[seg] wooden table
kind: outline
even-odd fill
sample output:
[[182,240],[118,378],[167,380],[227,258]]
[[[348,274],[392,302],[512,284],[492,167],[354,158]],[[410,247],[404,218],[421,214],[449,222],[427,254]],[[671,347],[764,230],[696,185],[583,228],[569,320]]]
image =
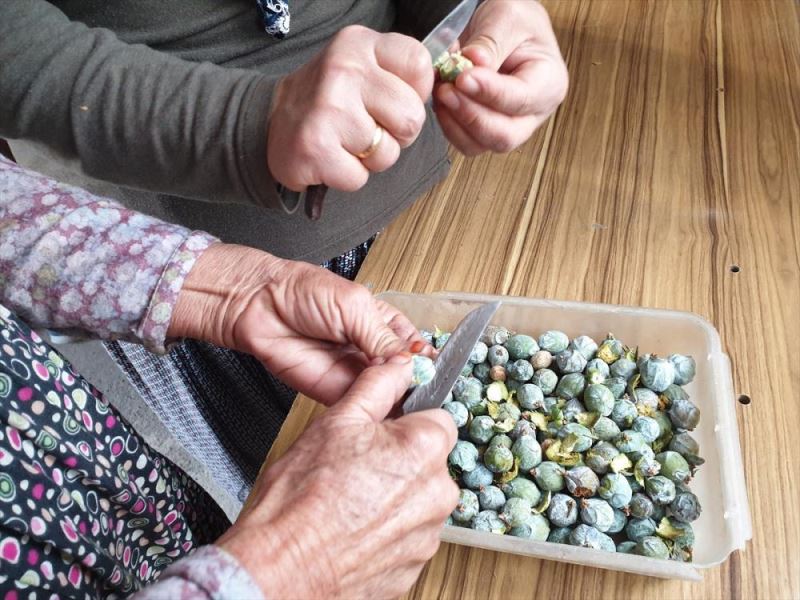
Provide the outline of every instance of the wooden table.
[[[388,289],[422,292],[456,290],[668,308],[697,312],[714,322],[732,359],[736,393],[751,397],[751,404],[737,406],[753,525],[754,540],[697,584],[663,581],[443,544],[409,595],[422,598],[704,598],[800,598],[800,475],[797,459],[800,430],[800,313],[800,7],[794,0],[546,0],[572,78],[569,96],[552,119],[521,149],[507,155],[455,160],[450,177],[413,206],[378,238],[358,278],[377,292]],[[269,458],[279,457],[320,409],[303,397],[295,405]]]

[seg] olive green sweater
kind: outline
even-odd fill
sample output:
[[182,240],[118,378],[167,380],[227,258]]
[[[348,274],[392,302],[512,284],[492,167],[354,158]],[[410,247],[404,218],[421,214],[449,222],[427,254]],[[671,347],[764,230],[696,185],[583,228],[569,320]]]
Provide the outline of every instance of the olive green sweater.
[[381,31],[396,29],[421,37],[456,3],[450,0],[291,0],[292,24],[288,38],[278,42],[260,28],[254,0],[62,0],[4,0],[0,6],[0,137],[8,138],[19,163],[54,177],[115,198],[134,209],[219,236],[223,240],[261,248],[284,257],[319,262],[342,253],[377,232],[425,190],[447,174],[446,143],[431,113],[421,136],[389,171],[374,175],[363,189],[352,195],[330,191],[321,221],[312,223],[280,197],[265,165],[268,110],[276,81],[309,60],[340,28],[357,23]]

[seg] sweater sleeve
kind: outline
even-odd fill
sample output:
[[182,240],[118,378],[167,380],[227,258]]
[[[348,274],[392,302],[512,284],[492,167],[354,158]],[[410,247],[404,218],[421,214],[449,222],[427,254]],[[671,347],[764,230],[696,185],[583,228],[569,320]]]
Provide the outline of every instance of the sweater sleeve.
[[91,27],[69,20],[63,12],[45,0],[3,0],[0,10],[0,89],[4,90],[0,110],[0,137],[41,142],[67,159],[77,160],[87,175],[124,186],[214,202],[236,202],[284,208],[266,164],[266,140],[269,108],[277,78],[253,71],[185,61],[142,45],[124,43],[110,30]]
[[201,548],[191,556],[182,559],[166,569],[156,582],[132,596],[132,600],[171,600],[175,599],[210,600],[262,600],[264,596],[261,590],[235,558],[217,546],[209,545]]
[[112,201],[94,196],[84,191],[27,171],[0,157],[0,301],[33,326],[72,332],[85,332],[104,339],[124,339],[141,343],[155,352],[164,352],[168,326],[184,280],[202,252],[217,240],[206,233],[197,232],[128,210]]

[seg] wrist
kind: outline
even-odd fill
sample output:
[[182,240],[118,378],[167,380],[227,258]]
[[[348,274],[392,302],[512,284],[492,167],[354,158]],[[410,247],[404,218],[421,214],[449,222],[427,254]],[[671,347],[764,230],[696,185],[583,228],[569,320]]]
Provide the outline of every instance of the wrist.
[[238,245],[219,243],[208,248],[202,253],[185,279],[176,303],[167,333],[168,338],[192,338],[212,343],[219,346],[233,347],[233,333],[237,319],[257,292],[274,281],[286,262],[263,251]]
[[224,536],[214,543],[233,557],[248,574],[266,598],[279,598],[292,597],[293,577],[302,572],[291,559],[280,537],[266,531],[264,527],[253,528],[242,533],[235,524]]
[[260,589],[266,598],[317,597],[331,597],[336,595],[335,576],[325,563],[326,549],[321,546],[313,528],[298,526],[302,521],[295,516],[294,520],[285,516],[266,522],[241,517],[215,544],[235,558]]

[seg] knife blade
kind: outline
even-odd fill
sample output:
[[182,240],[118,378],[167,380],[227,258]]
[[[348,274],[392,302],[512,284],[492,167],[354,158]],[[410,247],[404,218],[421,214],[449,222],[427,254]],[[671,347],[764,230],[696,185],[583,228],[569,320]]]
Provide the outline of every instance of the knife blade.
[[497,301],[476,308],[466,315],[451,335],[435,362],[436,373],[432,381],[425,385],[418,386],[412,390],[402,406],[404,414],[428,409],[441,407],[447,394],[452,388],[462,369],[468,360],[472,350],[502,302]]
[[[451,46],[458,38],[466,27],[476,8],[479,0],[463,0],[460,4],[449,13],[423,40],[423,44],[431,55],[433,65],[444,52],[449,50]],[[313,221],[319,220],[322,212],[322,207],[328,188],[325,184],[311,185],[306,192],[300,194],[298,201],[303,203],[306,216]]]
[[431,55],[433,65],[439,58],[444,52],[449,51],[452,45],[458,38],[464,30],[469,22],[477,6],[479,0],[462,0],[462,2],[451,11],[448,16],[437,25],[422,42]]

